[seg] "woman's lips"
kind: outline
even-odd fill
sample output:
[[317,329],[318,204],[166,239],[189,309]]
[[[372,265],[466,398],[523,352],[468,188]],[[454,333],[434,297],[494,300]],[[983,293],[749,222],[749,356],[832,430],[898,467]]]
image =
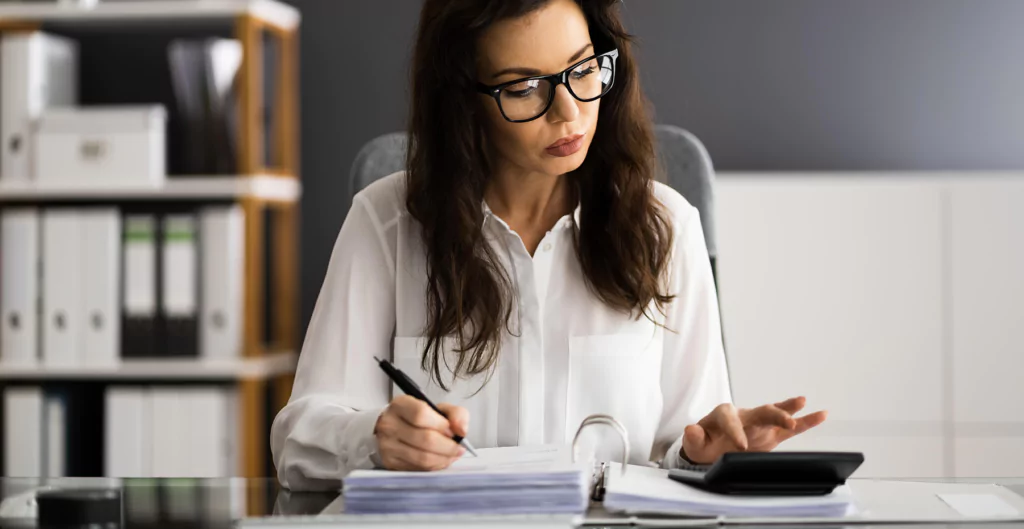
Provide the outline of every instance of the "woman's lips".
[[547,153],[553,156],[564,157],[574,154],[582,148],[584,136],[583,134],[577,134],[575,135],[567,136],[558,140],[546,149]]

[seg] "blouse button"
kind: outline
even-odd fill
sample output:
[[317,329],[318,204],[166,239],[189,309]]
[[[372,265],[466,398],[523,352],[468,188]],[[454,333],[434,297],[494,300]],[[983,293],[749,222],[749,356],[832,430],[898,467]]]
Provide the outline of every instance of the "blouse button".
[[552,245],[549,243],[545,243],[543,246],[543,250],[544,252],[548,252],[552,249]]

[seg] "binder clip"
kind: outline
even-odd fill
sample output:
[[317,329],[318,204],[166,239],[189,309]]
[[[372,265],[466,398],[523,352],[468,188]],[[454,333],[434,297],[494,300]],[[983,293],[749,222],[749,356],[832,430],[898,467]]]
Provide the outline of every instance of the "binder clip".
[[[596,414],[587,417],[581,423],[574,437],[572,444],[572,459],[573,463],[578,459],[579,443],[582,431],[589,425],[605,425],[613,428],[620,435],[623,449],[621,463],[621,474],[625,474],[630,450],[628,435],[624,426],[610,415]],[[591,499],[598,502],[603,501],[608,481],[608,476],[611,466],[605,462],[601,462],[594,472],[591,490]]]

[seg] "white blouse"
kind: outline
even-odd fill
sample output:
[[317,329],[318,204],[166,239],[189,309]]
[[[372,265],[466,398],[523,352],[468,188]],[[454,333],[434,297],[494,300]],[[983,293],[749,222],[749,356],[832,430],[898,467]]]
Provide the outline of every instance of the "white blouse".
[[[477,448],[571,442],[579,423],[590,414],[608,413],[624,424],[630,437],[630,463],[660,462],[664,466],[678,466],[683,430],[731,398],[722,342],[716,294],[698,211],[673,189],[655,182],[654,194],[669,210],[675,232],[668,279],[670,293],[676,295],[663,316],[654,311],[663,328],[643,317],[636,319],[605,305],[589,290],[573,247],[572,220],[567,214],[546,234],[532,257],[517,234],[485,206],[484,234],[518,290],[518,306],[512,310],[512,333],[504,332],[497,366],[486,386],[483,375],[453,381],[449,372],[447,394],[420,367],[426,319],[426,262],[420,228],[405,208],[405,174],[397,173],[380,180],[356,195],[339,235],[305,339],[290,400],[272,424],[271,445],[281,484],[297,490],[332,488],[351,470],[373,467],[377,448],[373,430],[379,414],[391,398],[400,394],[372,358],[389,358],[422,387],[430,400],[464,406],[470,413],[468,438]],[[602,441],[601,454],[619,454],[618,442],[611,438],[607,452]]]

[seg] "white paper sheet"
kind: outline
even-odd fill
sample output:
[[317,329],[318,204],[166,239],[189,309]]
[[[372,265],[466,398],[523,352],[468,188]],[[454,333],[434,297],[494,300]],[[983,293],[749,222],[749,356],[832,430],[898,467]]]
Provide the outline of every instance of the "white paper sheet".
[[1020,515],[1019,511],[999,496],[992,494],[938,494],[941,499],[963,516],[976,517],[999,516],[1011,516]]
[[592,466],[585,463],[573,463],[568,446],[533,446],[484,449],[478,451],[479,457],[465,456],[446,470],[434,472],[399,472],[380,470],[354,471],[343,480],[346,513],[365,514],[477,514],[493,513],[516,514],[558,513],[582,514],[586,510]]

